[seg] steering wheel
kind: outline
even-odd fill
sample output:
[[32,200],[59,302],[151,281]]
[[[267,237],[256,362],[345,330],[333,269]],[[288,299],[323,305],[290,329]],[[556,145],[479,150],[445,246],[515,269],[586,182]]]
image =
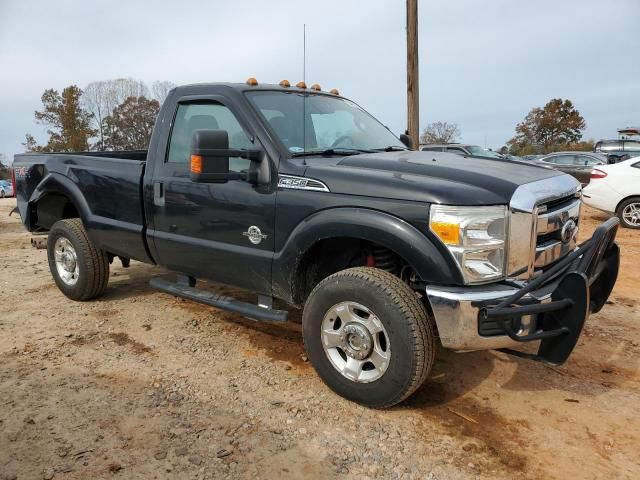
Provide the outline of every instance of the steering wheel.
[[352,137],[348,135],[343,135],[339,137],[330,145],[330,149],[336,147],[341,143],[347,140],[351,143],[352,147],[354,144]]

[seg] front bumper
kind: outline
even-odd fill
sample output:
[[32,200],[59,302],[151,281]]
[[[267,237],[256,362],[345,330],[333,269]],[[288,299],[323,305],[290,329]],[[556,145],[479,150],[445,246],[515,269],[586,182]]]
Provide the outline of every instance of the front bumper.
[[[505,282],[493,285],[473,287],[445,287],[427,286],[426,291],[435,319],[442,344],[446,348],[465,351],[491,349],[505,349],[510,353],[559,364],[566,360],[575,346],[588,316],[600,310],[608,298],[616,281],[619,267],[619,249],[614,241],[619,223],[618,218],[612,218],[600,225],[590,239],[580,245],[571,253],[548,268],[544,272],[527,283]],[[538,353],[534,355],[509,350],[520,343],[540,341]]]

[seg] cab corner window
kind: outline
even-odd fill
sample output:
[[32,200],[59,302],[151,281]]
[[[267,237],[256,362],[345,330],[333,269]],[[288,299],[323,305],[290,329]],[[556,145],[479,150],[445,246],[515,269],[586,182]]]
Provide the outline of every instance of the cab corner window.
[[[167,162],[186,165],[189,161],[192,136],[195,130],[227,130],[230,149],[252,149],[251,141],[232,112],[224,105],[212,103],[195,103],[193,104],[180,104],[176,114],[170,140]],[[249,168],[250,160],[232,156],[229,160],[229,170],[238,172]]]

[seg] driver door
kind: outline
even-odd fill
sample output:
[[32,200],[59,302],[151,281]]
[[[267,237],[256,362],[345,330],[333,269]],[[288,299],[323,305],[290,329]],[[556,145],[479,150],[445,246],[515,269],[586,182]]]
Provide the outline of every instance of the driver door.
[[[242,118],[221,98],[193,101],[191,96],[188,102],[179,102],[174,116],[164,162],[157,166],[154,175],[153,230],[149,230],[160,265],[197,277],[206,278],[262,293],[271,293],[271,265],[274,249],[275,203],[275,189],[263,186],[259,187],[242,180],[230,180],[225,183],[199,183],[191,181],[189,167],[191,138],[195,129],[220,129],[228,131],[230,149],[262,148],[248,131]],[[229,158],[229,171],[240,171],[249,168],[249,159]]]

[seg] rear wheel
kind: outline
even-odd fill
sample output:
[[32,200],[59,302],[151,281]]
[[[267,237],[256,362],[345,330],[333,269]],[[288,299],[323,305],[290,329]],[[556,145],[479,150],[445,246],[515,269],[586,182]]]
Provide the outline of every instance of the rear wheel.
[[74,300],[83,301],[98,297],[103,293],[108,283],[109,269],[109,263],[107,254],[93,245],[86,232],[80,219],[67,219],[56,222],[51,229],[48,236],[48,260],[51,273],[58,288],[68,297]]
[[624,227],[635,229],[640,229],[640,197],[633,197],[624,201],[620,204],[616,213]]
[[308,357],[320,376],[330,388],[343,397],[370,407],[383,408],[399,403],[413,393],[425,380],[433,364],[435,352],[435,338],[433,324],[421,302],[411,288],[394,275],[375,268],[358,267],[344,270],[328,277],[317,285],[308,298],[303,312],[303,335]]

